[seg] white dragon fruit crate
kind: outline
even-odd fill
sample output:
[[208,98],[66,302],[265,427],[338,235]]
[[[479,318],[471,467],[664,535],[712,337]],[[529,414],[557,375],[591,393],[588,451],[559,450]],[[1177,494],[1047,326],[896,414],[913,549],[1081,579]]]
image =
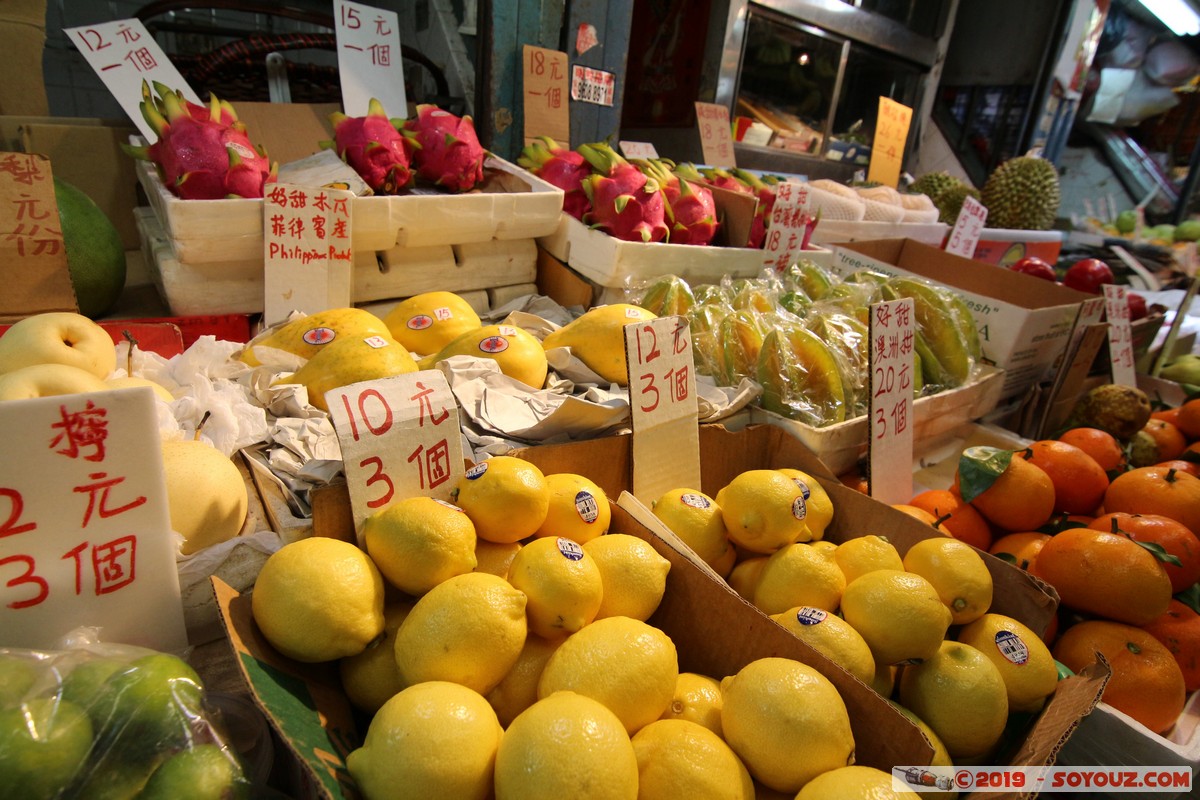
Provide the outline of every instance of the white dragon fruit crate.
[[[530,239],[551,234],[558,227],[564,192],[504,159],[491,155],[485,162],[485,181],[478,190],[461,194],[420,191],[405,195],[360,197],[353,200],[352,245],[356,251],[386,251],[398,246],[409,248],[470,244],[498,240]],[[204,264],[216,262],[263,262],[263,203],[262,199],[182,200],[168,191],[150,162],[138,161],[136,172],[162,229],[169,235],[175,257],[183,264]]]

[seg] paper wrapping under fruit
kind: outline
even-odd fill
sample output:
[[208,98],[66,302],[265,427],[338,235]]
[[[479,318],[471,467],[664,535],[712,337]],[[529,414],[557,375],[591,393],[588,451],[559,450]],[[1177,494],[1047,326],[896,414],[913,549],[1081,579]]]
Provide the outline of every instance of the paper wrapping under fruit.
[[52,651],[0,647],[0,786],[5,797],[66,798],[88,796],[183,797],[202,773],[211,779],[215,770],[227,780],[228,797],[247,796],[253,784],[264,785],[269,769],[247,776],[231,739],[197,673],[179,656],[135,646],[101,642],[97,628],[80,628],[71,632]]

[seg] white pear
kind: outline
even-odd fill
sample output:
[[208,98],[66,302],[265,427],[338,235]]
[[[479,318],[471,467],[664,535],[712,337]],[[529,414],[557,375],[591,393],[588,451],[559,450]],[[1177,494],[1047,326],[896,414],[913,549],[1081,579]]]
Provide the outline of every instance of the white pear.
[[106,330],[89,318],[73,312],[49,312],[25,318],[14,324],[0,339],[0,374],[39,364],[62,364],[82,369],[101,379],[105,378],[115,369],[116,357],[114,341]]
[[62,364],[53,363],[49,364],[37,364],[20,368],[6,374],[0,374],[0,401],[30,399],[51,396],[103,391],[110,388],[104,381],[88,371],[75,367]]
[[185,539],[180,551],[186,556],[206,547],[231,539],[239,533],[246,519],[248,500],[246,484],[241,473],[231,459],[204,441],[185,440],[161,443],[171,527]]
[[105,382],[110,389],[137,387],[149,387],[159,399],[169,403],[175,399],[171,393],[159,383],[137,376],[123,376],[106,379]]

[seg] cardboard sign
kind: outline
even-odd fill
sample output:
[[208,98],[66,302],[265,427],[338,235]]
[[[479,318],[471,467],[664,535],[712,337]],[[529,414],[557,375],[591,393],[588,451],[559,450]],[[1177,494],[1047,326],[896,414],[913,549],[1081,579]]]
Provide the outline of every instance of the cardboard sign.
[[962,207],[947,241],[945,248],[947,252],[967,258],[972,258],[985,225],[988,212],[984,205],[968,195],[964,200]]
[[881,183],[894,188],[898,185],[907,138],[912,116],[911,108],[885,97],[880,96],[876,127],[872,143],[871,155],[868,170],[868,181]]
[[869,352],[870,432],[868,443],[870,470],[870,495],[887,504],[907,503],[913,495],[912,472],[913,450],[914,347],[915,323],[913,302],[911,297],[872,305],[869,320],[870,342]]
[[464,468],[457,404],[442,372],[433,369],[378,380],[359,382],[327,392],[326,400],[341,446],[356,533],[362,546],[361,530],[364,519],[395,501],[421,495],[447,501]]
[[334,0],[335,31],[341,92],[344,112],[350,116],[366,115],[371,98],[379,100],[391,117],[408,117],[398,17],[396,12],[344,0]]
[[1120,285],[1107,284],[1103,286],[1105,301],[1105,311],[1109,327],[1108,340],[1113,382],[1118,385],[1136,387],[1136,377],[1135,362],[1127,287]]
[[732,167],[736,166],[728,108],[722,105],[712,103],[696,102],[695,107],[704,161],[710,166],[725,167]]
[[49,161],[38,154],[0,153],[0,262],[5,288],[0,294],[0,320],[16,321],[26,316],[50,311],[77,311],[78,307],[69,273]]
[[79,626],[98,626],[105,642],[133,644],[175,652],[187,646],[176,562],[178,542],[171,532],[153,394],[142,387],[92,393],[55,396],[0,404],[0,437],[11,457],[0,461],[0,623],[5,647],[53,648],[64,634]]
[[580,65],[573,65],[571,80],[571,98],[576,101],[611,107],[614,103],[615,91],[615,77],[613,73]]
[[353,254],[351,244],[351,192],[281,183],[268,185],[263,204],[264,256],[264,321],[268,326],[283,321],[294,309],[309,314],[351,305]]
[[623,156],[627,159],[633,159],[637,158],[651,160],[660,158],[653,143],[646,142],[620,141],[619,146]]
[[678,315],[628,324],[624,328],[633,436],[633,494],[644,502],[653,502],[672,488],[700,486],[699,449],[697,427],[698,405],[695,381],[693,349],[688,321]]
[[140,109],[143,88],[156,82],[183,93],[186,99],[196,103],[202,102],[139,19],[134,18],[80,27],[64,29],[70,39],[147,141],[155,141],[159,136],[144,118]]
[[547,136],[563,144],[568,143],[570,136],[568,70],[567,53],[529,45],[523,47],[523,88],[524,136],[526,145],[539,136]]
[[781,273],[795,261],[802,245],[809,216],[808,211],[808,188],[803,183],[781,182],[775,186],[776,199],[772,208],[768,231],[763,246],[764,255],[763,266]]

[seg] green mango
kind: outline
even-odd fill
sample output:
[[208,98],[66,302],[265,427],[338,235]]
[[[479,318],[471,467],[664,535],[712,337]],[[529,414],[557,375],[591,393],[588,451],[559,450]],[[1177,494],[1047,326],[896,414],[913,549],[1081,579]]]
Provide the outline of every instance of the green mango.
[[1162,369],[1159,376],[1164,379],[1186,384],[1200,384],[1200,355],[1192,354],[1186,354],[1173,360]]
[[763,388],[761,403],[765,409],[816,427],[845,422],[847,411],[843,378],[836,359],[819,337],[800,325],[783,325],[772,329],[763,340],[756,366],[757,379]]

